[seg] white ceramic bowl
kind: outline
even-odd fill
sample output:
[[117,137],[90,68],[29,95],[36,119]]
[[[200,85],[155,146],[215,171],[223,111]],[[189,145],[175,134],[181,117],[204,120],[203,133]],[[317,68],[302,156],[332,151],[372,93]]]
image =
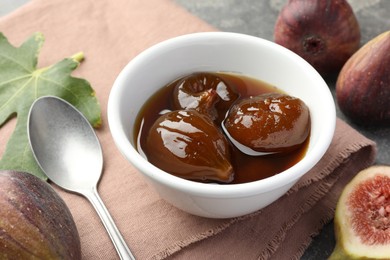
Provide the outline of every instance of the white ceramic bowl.
[[[195,215],[213,218],[222,218],[235,217],[254,212],[272,203],[284,194],[306,173],[320,160],[328,148],[334,133],[336,117],[334,101],[327,85],[319,74],[304,60],[292,52],[272,42],[255,37],[241,34],[220,32],[208,32],[180,36],[160,43],[146,50],[129,62],[116,79],[110,93],[108,105],[108,119],[111,133],[117,146],[126,159],[138,170],[155,189],[161,197],[178,208]],[[311,111],[311,135],[308,150],[303,159],[290,168],[274,176],[262,180],[242,184],[220,185],[199,183],[179,178],[163,171],[151,164],[136,151],[133,139],[133,126],[139,111],[149,97],[164,85],[179,77],[198,71],[225,71],[236,72],[260,79],[274,85],[288,93],[303,100]]]

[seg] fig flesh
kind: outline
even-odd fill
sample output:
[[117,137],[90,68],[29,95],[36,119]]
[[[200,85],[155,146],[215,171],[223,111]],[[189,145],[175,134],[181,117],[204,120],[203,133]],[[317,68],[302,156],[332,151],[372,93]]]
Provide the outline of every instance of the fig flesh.
[[[273,93],[268,93],[252,97],[242,99],[233,105],[224,121],[224,126],[230,138],[234,139],[233,144],[237,142],[251,151],[262,152],[273,152],[271,153],[289,152],[301,146],[308,137],[310,132],[310,116],[309,109],[303,101],[297,98],[285,94]],[[248,154],[249,152],[242,151]]]
[[340,197],[336,208],[335,221],[336,246],[334,251],[329,259],[390,259],[390,166],[376,165],[363,170],[356,175],[353,179],[344,189]]
[[38,178],[28,173],[13,171],[0,171],[0,259],[64,259],[71,260],[76,259],[81,259],[81,248],[79,235],[72,216],[64,201],[57,194],[50,185]]
[[202,114],[195,110],[176,110],[164,114],[157,119],[150,129],[146,142],[146,153],[149,161],[156,166],[163,170],[179,177],[192,180],[207,181],[230,182],[233,178],[233,168],[229,160],[230,156],[229,144],[225,137],[208,116]]
[[238,97],[237,91],[220,77],[214,73],[204,72],[200,72],[191,74],[175,82],[176,85],[173,92],[173,108],[179,110],[194,109],[203,114],[207,115],[214,120],[221,122],[227,111],[232,104]]
[[343,67],[338,77],[336,84],[336,93],[338,105],[343,113],[354,122],[364,125],[390,126],[390,30],[377,36],[368,42],[349,59]]
[[294,0],[290,0],[282,9],[277,19],[274,30],[274,41],[298,54],[308,62],[323,76],[333,73],[338,72],[351,55],[359,49],[361,36],[359,24],[351,7],[346,0],[333,1],[329,0],[314,0],[308,1]]

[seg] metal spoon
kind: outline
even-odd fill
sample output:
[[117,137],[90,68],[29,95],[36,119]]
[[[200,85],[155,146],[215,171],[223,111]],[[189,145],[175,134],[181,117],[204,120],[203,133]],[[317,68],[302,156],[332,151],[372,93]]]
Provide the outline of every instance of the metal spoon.
[[103,163],[103,158],[100,144],[93,129],[87,120],[77,109],[67,102],[59,98],[51,96],[46,96],[36,100],[31,107],[29,113],[27,130],[31,148],[38,163],[46,175],[56,184],[66,190],[80,194],[89,200],[99,215],[121,259],[135,259],[130,251],[103,202],[98,194],[97,187],[101,175]]

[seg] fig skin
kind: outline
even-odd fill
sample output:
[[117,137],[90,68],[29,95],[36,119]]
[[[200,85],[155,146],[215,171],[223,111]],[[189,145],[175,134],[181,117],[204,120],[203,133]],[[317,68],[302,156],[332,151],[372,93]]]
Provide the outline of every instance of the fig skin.
[[184,77],[175,82],[176,85],[173,91],[173,109],[178,110],[194,109],[203,114],[207,115],[218,124],[223,120],[227,111],[233,103],[239,96],[235,89],[215,73],[207,72],[197,72]]
[[290,0],[282,9],[277,19],[274,30],[274,41],[298,54],[308,62],[323,76],[339,72],[343,65],[353,53],[357,51],[360,45],[361,36],[359,24],[351,7],[346,0],[340,0],[336,1],[330,0],[312,0],[308,1],[294,0]]
[[226,138],[222,133],[214,124],[211,119],[195,110],[176,110],[164,114],[156,120],[150,129],[146,142],[146,152],[148,160],[153,164],[161,169],[174,175],[185,179],[201,181],[214,181],[226,183],[231,182],[234,176],[233,168],[230,162],[230,149],[229,144]]
[[336,84],[336,95],[338,104],[341,110],[346,116],[357,124],[371,126],[390,126],[390,30],[377,36],[368,42],[349,59],[343,67],[338,77]]
[[28,173],[13,171],[0,171],[0,238],[0,259],[81,259],[81,248],[79,235],[71,213],[63,200],[54,190],[50,185],[38,178]]
[[367,168],[358,173],[344,189],[340,197],[336,208],[334,225],[335,223],[336,246],[329,260],[344,259],[390,259],[390,166],[384,165],[376,165]]
[[261,95],[242,99],[233,105],[228,114],[224,122],[225,129],[233,139],[242,145],[257,152],[290,152],[300,147],[308,137],[310,132],[310,113],[308,108],[302,100],[285,94],[275,93],[269,93]]

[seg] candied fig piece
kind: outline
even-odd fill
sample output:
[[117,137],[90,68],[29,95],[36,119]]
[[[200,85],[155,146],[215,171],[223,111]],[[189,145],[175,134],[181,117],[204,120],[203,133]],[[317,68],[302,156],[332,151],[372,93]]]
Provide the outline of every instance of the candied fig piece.
[[173,105],[174,109],[194,109],[203,114],[210,116],[214,120],[218,119],[222,120],[232,103],[238,98],[238,94],[220,77],[216,74],[203,72],[204,73],[194,73],[181,79],[175,83],[176,85],[173,92]]
[[213,123],[210,118],[194,110],[177,110],[167,113],[158,118],[151,128],[147,137],[146,147],[149,161],[153,164],[161,169],[179,177],[187,179],[203,181],[209,181],[230,182],[233,178],[233,169],[230,163],[230,152],[228,142],[223,134]]
[[268,93],[261,95],[243,99],[233,105],[224,122],[224,127],[230,138],[234,139],[233,143],[237,142],[248,149],[258,152],[274,153],[279,152],[289,152],[299,147],[307,139],[310,132],[310,116],[309,111],[305,103],[299,99],[288,95],[276,93]]

